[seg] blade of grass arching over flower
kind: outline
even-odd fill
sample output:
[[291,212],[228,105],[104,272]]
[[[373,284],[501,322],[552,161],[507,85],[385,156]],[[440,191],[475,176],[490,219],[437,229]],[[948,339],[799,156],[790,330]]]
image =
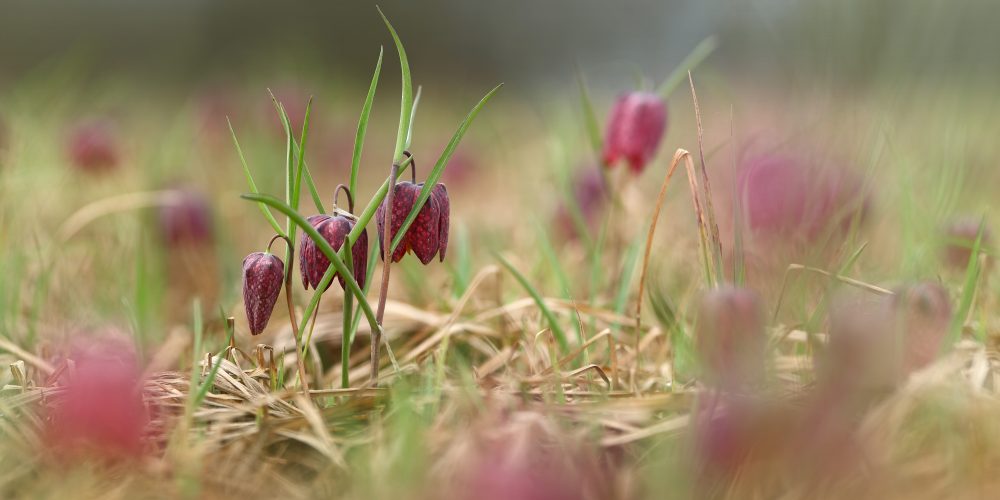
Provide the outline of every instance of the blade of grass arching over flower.
[[579,87],[581,104],[586,132],[596,157],[600,160],[602,154],[603,142],[599,124],[590,93],[581,69],[578,65],[576,68],[576,74]]
[[396,249],[406,232],[429,197],[432,189],[438,182],[444,170],[452,156],[471,124],[482,108],[496,93],[504,84],[500,84],[495,87],[480,100],[469,113],[460,125],[447,145],[433,168],[428,174],[421,190],[411,210],[400,227],[392,242],[389,254]]
[[375,315],[368,302],[363,291],[359,286],[352,273],[346,266],[338,254],[330,245],[306,220],[303,216],[278,199],[268,195],[256,194],[243,194],[242,198],[252,201],[261,202],[283,213],[316,243],[317,248],[321,251],[344,279],[347,286],[359,301],[359,304],[373,331],[379,328]]
[[961,338],[962,329],[971,309],[979,279],[980,271],[979,259],[985,225],[985,220],[981,219],[977,235],[972,248],[966,270],[962,292],[957,310],[952,318],[948,337],[942,348],[948,350]]
[[657,92],[662,98],[667,99],[670,95],[686,78],[687,73],[693,70],[705,60],[718,46],[717,40],[714,36],[710,36],[698,44],[692,51],[673,71],[658,88]]
[[412,81],[407,56],[398,34],[380,8],[376,7],[392,37],[398,53],[401,71],[401,90],[400,119],[397,134],[397,139],[393,155],[393,161],[398,161],[402,159],[402,153],[404,149],[409,128],[413,106]]
[[384,50],[381,46],[377,62],[359,120],[356,134],[352,158],[349,186],[352,195],[356,195],[357,179],[359,171],[362,152],[374,98],[379,80],[383,60]]
[[[259,191],[251,173],[233,127],[227,116],[227,122],[230,132],[244,171],[251,192],[259,195]],[[285,236],[284,232],[266,205],[262,203],[258,203],[257,205],[269,223],[277,234]]]
[[554,336],[563,354],[567,353],[569,349],[567,338],[557,319],[540,294],[520,272],[507,260],[501,254],[494,254],[497,259],[514,277],[518,282],[532,298],[547,321]]

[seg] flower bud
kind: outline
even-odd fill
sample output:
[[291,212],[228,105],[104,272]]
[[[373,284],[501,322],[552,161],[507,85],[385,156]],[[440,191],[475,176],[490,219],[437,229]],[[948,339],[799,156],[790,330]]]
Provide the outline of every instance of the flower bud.
[[252,334],[257,335],[263,332],[268,322],[280,293],[284,274],[284,266],[282,261],[275,255],[263,252],[253,252],[243,260],[243,298],[249,326]]
[[723,286],[704,293],[699,309],[695,341],[704,371],[705,380],[721,389],[728,390],[744,388],[758,383],[763,379],[765,350],[767,341],[760,297],[752,290],[730,286]]
[[660,96],[654,93],[634,91],[620,95],[612,109],[606,130],[602,159],[606,165],[611,166],[625,159],[633,173],[639,174],[653,158],[666,129],[667,121],[667,112],[666,105]]

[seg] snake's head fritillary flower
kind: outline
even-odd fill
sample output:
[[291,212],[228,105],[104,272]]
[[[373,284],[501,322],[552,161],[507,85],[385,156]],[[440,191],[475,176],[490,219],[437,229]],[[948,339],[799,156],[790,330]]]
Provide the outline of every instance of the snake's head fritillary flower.
[[82,171],[90,173],[97,173],[112,170],[117,166],[120,160],[120,146],[112,126],[109,122],[100,120],[90,120],[78,123],[71,131],[67,143],[67,152],[72,165]]
[[195,190],[186,188],[172,190],[174,195],[171,202],[166,204],[160,208],[159,215],[160,229],[164,240],[169,246],[174,247],[189,245],[201,245],[210,244],[213,238],[213,225],[210,204],[203,194]]
[[653,158],[666,129],[667,123],[667,108],[662,98],[656,93],[634,91],[620,95],[614,105],[607,125],[602,156],[605,164],[611,166],[622,160],[626,161],[631,171],[636,174],[641,173]]
[[[314,285],[311,279],[311,268],[316,260],[315,253],[319,252],[314,241],[303,231],[300,236],[299,247],[300,268],[301,280],[304,288],[308,290],[312,286],[318,285],[318,279]],[[325,214],[318,214],[307,217],[307,221],[315,230],[323,222],[331,217]],[[320,273],[320,277],[325,272],[325,268]]]
[[69,458],[84,453],[91,453],[104,458],[125,458],[140,455],[144,450],[144,439],[150,419],[143,400],[143,378],[134,347],[127,339],[107,338],[91,344],[74,347],[69,356],[74,361],[74,368],[67,376],[63,394],[56,399],[46,423],[46,439],[52,450],[59,458]]
[[257,335],[263,332],[269,320],[281,290],[284,274],[284,264],[277,256],[266,252],[255,252],[248,255],[243,262],[243,298],[249,326],[252,334]]
[[[301,245],[303,284],[315,289],[319,286],[324,274],[330,266],[330,261],[309,236],[303,235],[303,241]],[[337,214],[333,216],[312,216],[308,220],[335,251],[339,251],[347,237],[356,224],[356,220],[343,214]],[[366,278],[368,251],[368,243],[367,232],[363,231],[352,246],[353,274],[360,288],[365,286]],[[346,288],[346,282],[342,276],[336,275],[342,288]]]
[[[447,191],[443,184],[437,184],[432,188],[430,196],[420,210],[392,255],[392,262],[399,262],[406,253],[411,250],[425,266],[438,254],[443,262],[446,251],[450,219],[450,203]],[[407,216],[414,207],[423,185],[410,182],[401,182],[395,185],[392,203],[390,238],[395,238]],[[375,212],[380,241],[384,241],[385,233],[385,216],[388,196]],[[383,249],[382,254],[383,261],[386,256]]]

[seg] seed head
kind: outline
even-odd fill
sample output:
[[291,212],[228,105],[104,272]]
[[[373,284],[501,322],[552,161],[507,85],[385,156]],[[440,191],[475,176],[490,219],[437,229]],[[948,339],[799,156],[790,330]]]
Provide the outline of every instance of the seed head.
[[275,255],[263,252],[253,252],[243,260],[243,298],[249,326],[252,334],[258,336],[266,327],[280,293],[284,274],[284,266],[282,261]]
[[606,130],[602,159],[606,165],[612,166],[621,160],[625,160],[634,174],[641,173],[654,156],[665,131],[667,123],[667,108],[661,97],[654,93],[634,91],[620,95],[612,109]]

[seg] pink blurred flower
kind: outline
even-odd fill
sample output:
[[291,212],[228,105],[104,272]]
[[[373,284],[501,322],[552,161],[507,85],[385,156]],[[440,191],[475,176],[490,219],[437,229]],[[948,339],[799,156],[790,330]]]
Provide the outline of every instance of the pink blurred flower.
[[[598,168],[588,167],[575,173],[572,180],[572,202],[575,203],[586,227],[592,232],[597,230],[601,214],[603,214],[609,200],[609,193],[602,174]],[[562,237],[572,239],[579,237],[576,224],[573,219],[571,208],[564,203],[557,206],[554,218],[554,224]]]
[[65,382],[64,391],[56,400],[46,423],[45,435],[51,450],[59,457],[72,457],[84,454],[91,454],[105,458],[125,458],[140,455],[144,450],[143,439],[149,423],[149,416],[143,402],[143,380],[134,348],[129,341],[121,338],[90,338],[86,346],[81,342],[71,350],[70,359],[73,363]]
[[211,209],[209,202],[201,192],[190,188],[177,188],[172,190],[175,196],[172,202],[161,207],[159,211],[159,227],[164,242],[173,248],[184,246],[211,245],[213,238],[213,227]]
[[[942,257],[944,262],[948,267],[960,271],[966,269],[976,240],[979,233],[980,220],[973,218],[961,218],[953,221],[944,228],[944,234],[946,239]],[[980,245],[982,249],[989,249],[993,241],[992,232],[985,226]]]
[[757,293],[749,289],[723,286],[707,292],[703,295],[699,309],[695,337],[696,347],[702,362],[705,381],[722,390],[734,390],[748,388],[760,383],[763,379],[767,336],[765,331],[763,305]]
[[633,173],[640,174],[655,154],[667,126],[667,106],[659,95],[647,92],[633,91],[620,95],[613,106],[606,130],[603,152],[603,162],[610,167],[621,160],[625,160]]
[[92,119],[79,122],[72,128],[67,140],[67,154],[73,166],[82,171],[90,173],[98,173],[113,170],[120,162],[120,145],[112,124],[106,120]]
[[833,170],[810,166],[795,157],[776,155],[762,155],[750,158],[742,163],[738,180],[739,194],[742,198],[745,221],[752,235],[790,239],[807,243],[818,243],[821,237],[833,232],[846,233],[855,218],[862,220],[869,209],[870,202],[861,190],[861,182],[850,172],[843,169]]

